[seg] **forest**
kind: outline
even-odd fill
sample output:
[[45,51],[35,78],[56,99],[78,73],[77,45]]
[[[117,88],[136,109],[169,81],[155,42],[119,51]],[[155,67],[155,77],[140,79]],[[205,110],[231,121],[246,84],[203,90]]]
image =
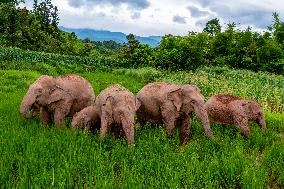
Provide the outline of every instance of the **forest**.
[[122,67],[129,68],[154,67],[159,69],[172,70],[194,70],[200,67],[212,66],[216,66],[257,71],[265,71],[278,74],[284,74],[284,22],[280,19],[280,15],[276,12],[271,15],[271,25],[267,26],[267,30],[260,33],[254,31],[249,27],[244,30],[238,29],[236,22],[229,23],[222,29],[218,18],[210,19],[204,27],[202,32],[189,31],[187,36],[174,36],[170,34],[163,36],[162,40],[159,45],[155,48],[140,43],[132,33],[127,36],[128,43],[123,44],[119,44],[113,41],[97,42],[90,41],[89,39],[79,40],[74,33],[66,33],[58,28],[59,19],[57,7],[52,5],[51,0],[47,0],[40,2],[34,1],[34,5],[32,11],[16,6],[23,1],[5,1],[0,4],[0,46],[18,48],[25,50],[50,53],[94,58],[104,56],[120,63]]

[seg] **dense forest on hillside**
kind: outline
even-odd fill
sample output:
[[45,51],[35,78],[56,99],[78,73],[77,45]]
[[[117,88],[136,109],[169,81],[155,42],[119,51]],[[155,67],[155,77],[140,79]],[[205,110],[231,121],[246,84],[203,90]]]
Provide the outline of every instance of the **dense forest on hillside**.
[[279,14],[273,12],[272,19],[272,24],[262,33],[255,32],[249,27],[244,30],[239,29],[235,23],[228,23],[223,31],[218,18],[207,21],[202,32],[194,32],[190,31],[187,36],[181,36],[165,35],[157,48],[152,48],[148,45],[142,44],[131,33],[127,37],[128,43],[123,44],[119,44],[113,41],[101,42],[93,42],[89,39],[79,40],[74,33],[66,33],[58,28],[59,19],[57,7],[52,4],[50,0],[46,0],[40,1],[34,0],[34,5],[32,11],[17,6],[25,1],[13,0],[6,0],[0,3],[0,46],[5,47],[15,47],[27,50],[69,55],[89,56],[95,58],[101,56],[107,56],[120,62],[123,67],[132,68],[151,66],[158,68],[173,70],[194,70],[201,66],[224,66],[232,68],[245,69],[256,71],[266,71],[280,74],[284,74],[284,23],[280,18]]

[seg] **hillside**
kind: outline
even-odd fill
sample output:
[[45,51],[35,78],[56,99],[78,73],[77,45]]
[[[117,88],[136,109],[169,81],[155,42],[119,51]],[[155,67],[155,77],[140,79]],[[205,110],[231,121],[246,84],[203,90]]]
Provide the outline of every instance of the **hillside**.
[[[209,68],[192,72],[187,71],[177,72],[163,72],[153,68],[131,69],[98,69],[109,62],[100,60],[83,59],[79,57],[30,52],[10,49],[4,51],[0,51],[0,113],[1,117],[0,122],[0,150],[2,154],[0,158],[0,185],[4,188],[29,188],[33,186],[40,188],[45,187],[54,188],[142,188],[146,185],[151,188],[283,188],[284,184],[283,165],[284,161],[283,150],[283,76],[248,71],[219,68]],[[90,133],[79,130],[73,130],[69,128],[70,123],[66,120],[68,127],[63,129],[46,126],[40,123],[39,118],[27,120],[20,115],[19,106],[23,97],[31,84],[42,74],[57,75],[65,73],[75,73],[81,75],[91,83],[96,95],[111,84],[117,83],[127,88],[135,94],[148,82],[161,81],[180,83],[195,83],[206,98],[214,94],[224,92],[246,97],[258,99],[265,109],[265,115],[267,126],[267,132],[261,132],[260,128],[254,123],[250,124],[252,136],[248,139],[241,135],[239,131],[231,125],[224,126],[213,123],[212,128],[215,137],[213,141],[206,138],[200,121],[195,116],[192,120],[191,136],[189,143],[185,145],[180,144],[178,128],[171,136],[167,136],[163,128],[148,124],[142,129],[138,123],[135,127],[135,148],[129,149],[124,137],[114,140],[109,134],[105,140],[100,140],[98,132]]]
[[[119,43],[126,43],[127,41],[126,36],[127,35],[121,32],[115,32],[103,30],[85,29],[79,29],[67,28],[62,26],[58,27],[62,30],[70,33],[73,32],[81,39],[89,38],[90,39],[93,41],[107,41],[112,40]],[[161,40],[161,37],[159,36],[151,36],[147,37],[135,36],[142,44],[147,44],[151,46],[152,47],[156,47]]]

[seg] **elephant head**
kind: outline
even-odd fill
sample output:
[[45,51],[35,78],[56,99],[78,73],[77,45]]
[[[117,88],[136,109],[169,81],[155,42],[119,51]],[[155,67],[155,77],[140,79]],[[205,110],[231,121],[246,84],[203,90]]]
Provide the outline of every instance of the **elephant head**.
[[256,121],[260,126],[263,129],[267,128],[266,127],[266,123],[265,121],[263,109],[259,103],[255,100],[246,100],[244,104],[243,105],[245,108],[246,114],[248,117],[248,119]]
[[92,128],[97,128],[99,123],[99,116],[97,110],[94,106],[90,106],[85,108],[79,112],[76,113],[73,117],[71,125],[72,128],[84,127],[85,129],[89,130]]
[[127,90],[122,89],[124,90],[118,92],[118,94],[111,94],[111,95],[107,97],[106,102],[104,109],[104,111],[108,112],[112,115],[115,122],[120,123],[125,126],[128,127],[133,127],[130,125],[134,125],[134,119],[135,113],[140,106],[141,104],[139,100],[131,93]]
[[32,115],[30,111],[34,109],[38,110],[39,108],[44,106],[61,98],[61,94],[60,96],[57,91],[58,86],[56,85],[56,81],[54,77],[48,76],[43,75],[34,82],[29,88],[27,93],[24,97],[20,106],[20,113],[26,118],[30,118]]
[[182,85],[171,90],[168,94],[168,98],[172,101],[178,112],[181,112],[187,115],[191,113],[191,112],[195,112],[197,116],[201,121],[206,134],[210,139],[213,135],[210,126],[203,95],[201,94],[199,88],[194,85],[190,85],[186,84],[188,85]]
[[113,85],[102,91],[98,96],[96,100],[96,105],[101,107],[96,108],[101,110],[101,119],[100,138],[104,138],[109,129],[110,129],[114,136],[120,135],[123,130],[128,141],[130,147],[134,142],[134,121],[135,113],[140,105],[140,101],[138,101],[135,95],[123,87],[119,85]]

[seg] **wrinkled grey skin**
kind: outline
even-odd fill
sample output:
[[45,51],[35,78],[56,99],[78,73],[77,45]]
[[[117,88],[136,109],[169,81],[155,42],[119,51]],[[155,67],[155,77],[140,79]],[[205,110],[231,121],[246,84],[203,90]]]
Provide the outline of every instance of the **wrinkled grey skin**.
[[95,107],[96,106],[89,106],[78,112],[74,115],[71,123],[71,127],[74,128],[83,128],[86,130],[88,130],[100,128],[100,119],[97,111]]
[[26,118],[30,118],[35,114],[31,114],[31,110],[39,111],[41,121],[45,124],[50,124],[51,120],[51,116],[53,113],[55,126],[64,126],[64,121],[65,117],[71,117],[77,112],[88,106],[93,105],[95,96],[92,88],[88,81],[81,77],[77,75],[66,75],[58,77],[55,77],[43,75],[41,76],[30,86],[28,91],[24,97],[20,106],[20,113]]
[[114,136],[120,135],[123,131],[128,141],[128,145],[130,146],[134,144],[134,119],[135,113],[138,108],[140,104],[136,99],[135,95],[123,87],[117,84],[109,87],[103,90],[96,98],[95,107],[98,111],[99,116],[101,120],[100,135],[101,138],[104,138],[108,131],[111,131]]
[[153,123],[164,123],[167,134],[171,134],[173,130],[177,125],[181,126],[180,132],[180,136],[182,143],[187,142],[189,138],[189,134],[191,126],[191,117],[193,112],[195,112],[197,116],[202,122],[206,134],[209,138],[214,137],[210,128],[208,117],[205,106],[204,98],[197,87],[194,85],[178,85],[170,83],[162,82],[158,82],[154,83],[151,83],[145,86],[141,89],[137,95],[138,100],[141,102],[141,105],[137,112],[137,118],[141,125],[144,125],[147,120]]
[[220,94],[215,96],[210,97],[206,104],[210,123],[229,124],[234,124],[241,133],[247,137],[251,136],[250,135],[250,130],[248,126],[248,121],[256,121],[262,130],[266,130],[266,125],[263,110],[261,106],[257,101],[253,100],[245,100],[239,97],[226,94]]

